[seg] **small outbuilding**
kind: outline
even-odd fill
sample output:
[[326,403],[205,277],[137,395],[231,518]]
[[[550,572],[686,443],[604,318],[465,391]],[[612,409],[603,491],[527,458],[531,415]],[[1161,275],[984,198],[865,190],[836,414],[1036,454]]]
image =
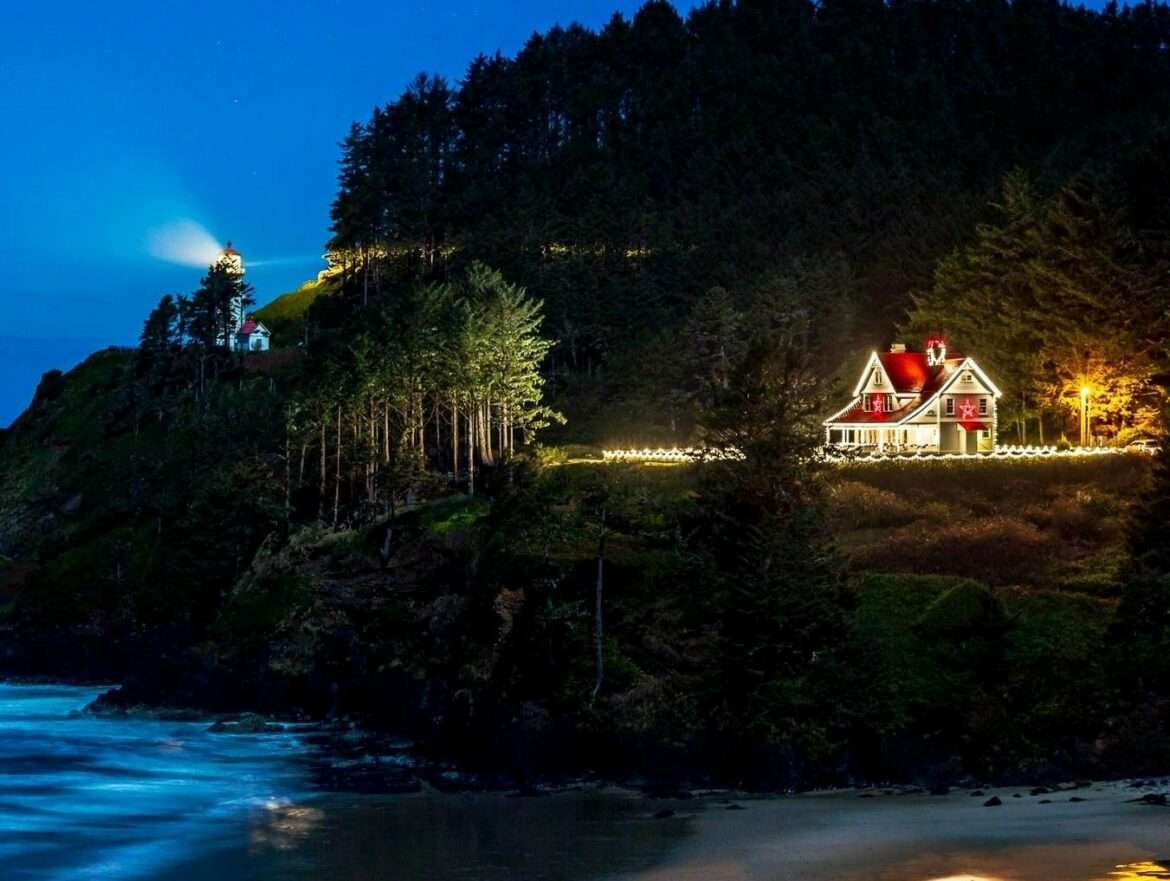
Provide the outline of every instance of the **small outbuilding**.
[[253,318],[247,318],[240,327],[233,338],[233,351],[248,352],[269,351],[271,332],[260,322]]

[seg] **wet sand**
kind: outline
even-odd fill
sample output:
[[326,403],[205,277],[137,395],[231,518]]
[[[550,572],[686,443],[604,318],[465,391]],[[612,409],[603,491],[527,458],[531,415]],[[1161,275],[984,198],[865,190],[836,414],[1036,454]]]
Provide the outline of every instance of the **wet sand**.
[[[1028,789],[990,789],[981,797],[960,790],[943,797],[923,794],[863,797],[857,792],[816,794],[739,802],[745,809],[737,812],[713,803],[689,818],[690,834],[651,870],[613,876],[622,881],[888,881],[1116,881],[1122,879],[1170,878],[1170,862],[1157,861],[1170,857],[1170,808],[1130,803],[1143,793],[1160,789],[1134,789],[1123,783],[1108,783],[1077,790],[1031,796]],[[1004,802],[1000,807],[984,807],[984,801],[995,794]]]

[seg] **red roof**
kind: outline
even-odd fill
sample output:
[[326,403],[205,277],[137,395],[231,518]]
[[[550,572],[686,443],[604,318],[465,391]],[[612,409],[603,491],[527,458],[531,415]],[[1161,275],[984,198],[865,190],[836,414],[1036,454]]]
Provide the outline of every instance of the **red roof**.
[[878,355],[879,361],[897,393],[919,393],[930,379],[935,368],[928,366],[925,353],[913,352],[883,352]]
[[903,394],[910,393],[928,395],[936,391],[964,359],[960,354],[950,354],[942,366],[932,366],[928,364],[926,353],[916,352],[886,352],[878,354],[879,360],[894,387],[896,393]]
[[240,256],[239,252],[235,249],[233,247],[230,241],[228,241],[223,251],[224,256]]
[[243,323],[237,332],[237,335],[242,336],[250,335],[252,333],[256,331],[260,323],[253,319],[249,319]]
[[828,424],[880,424],[899,421],[919,408],[949,380],[966,358],[956,353],[949,355],[941,365],[929,365],[926,353],[918,352],[884,352],[877,355],[879,361],[890,381],[893,392],[899,396],[914,395],[912,399],[888,411],[864,410],[863,397],[859,396],[849,408],[829,420]]
[[829,422],[850,424],[867,423],[879,424],[896,422],[908,415],[922,403],[916,398],[900,407],[887,411],[866,410],[860,397],[855,403],[846,410],[832,418]]

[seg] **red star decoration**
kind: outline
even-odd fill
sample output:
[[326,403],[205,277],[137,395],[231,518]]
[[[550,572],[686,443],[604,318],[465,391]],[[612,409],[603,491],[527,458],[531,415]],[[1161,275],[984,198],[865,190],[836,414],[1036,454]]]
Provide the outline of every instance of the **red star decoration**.
[[977,404],[969,400],[961,401],[959,406],[960,412],[960,418],[964,420],[972,420],[976,419],[978,414],[977,409]]

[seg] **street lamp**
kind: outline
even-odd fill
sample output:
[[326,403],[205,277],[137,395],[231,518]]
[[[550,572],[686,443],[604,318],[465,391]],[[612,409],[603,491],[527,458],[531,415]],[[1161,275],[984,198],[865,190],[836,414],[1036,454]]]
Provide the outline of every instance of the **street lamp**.
[[1089,446],[1089,439],[1090,435],[1089,424],[1089,396],[1090,390],[1088,386],[1082,386],[1080,390],[1081,409],[1080,420],[1081,446],[1085,447]]

